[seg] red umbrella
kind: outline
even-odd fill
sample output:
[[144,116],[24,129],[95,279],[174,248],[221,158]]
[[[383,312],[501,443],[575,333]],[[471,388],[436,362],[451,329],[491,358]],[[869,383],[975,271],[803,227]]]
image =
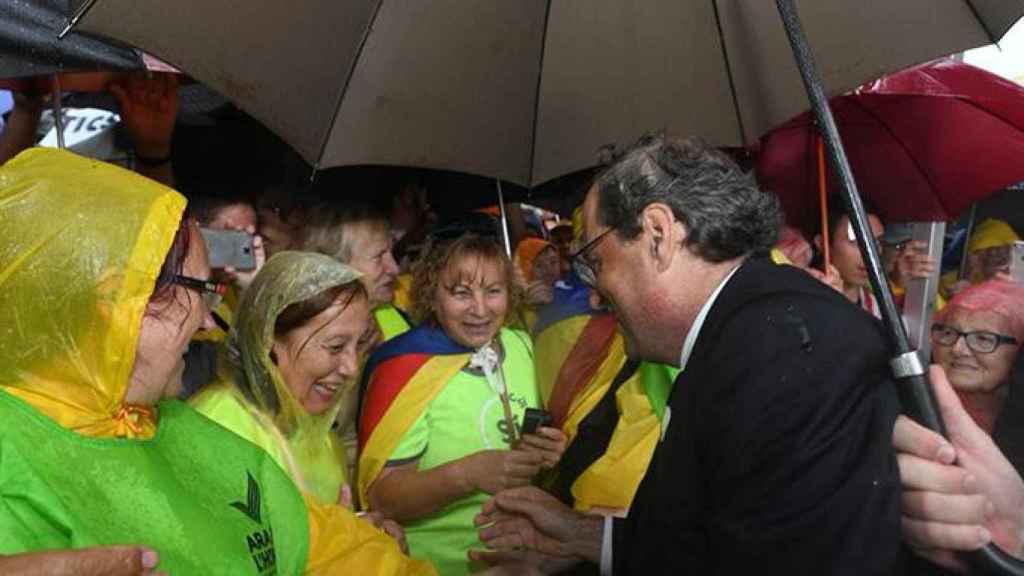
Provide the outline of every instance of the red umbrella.
[[[943,61],[914,68],[873,82],[848,95],[833,98],[830,103],[859,188],[867,203],[883,218],[895,221],[926,221],[954,219],[973,203],[1024,179],[1024,88],[971,65]],[[818,133],[811,114],[806,112],[770,132],[762,138],[756,168],[762,187],[780,195],[790,224],[811,232],[819,227],[819,198]],[[839,191],[830,168],[826,176],[827,189]]]

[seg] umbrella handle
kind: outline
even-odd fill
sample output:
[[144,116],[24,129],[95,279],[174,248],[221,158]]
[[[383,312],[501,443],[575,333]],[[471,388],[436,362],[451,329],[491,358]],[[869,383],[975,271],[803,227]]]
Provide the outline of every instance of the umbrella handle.
[[828,225],[828,204],[826,184],[825,165],[824,143],[820,134],[816,138],[817,143],[818,161],[819,191],[820,198],[823,262],[822,272],[827,275],[829,271],[828,268],[831,263],[830,252],[831,232]]
[[[842,191],[842,198],[847,208],[882,316],[894,355],[891,364],[903,406],[909,415],[923,425],[945,436],[945,428],[925,370],[917,353],[911,350],[904,325],[896,309],[893,297],[846,155],[806,38],[793,0],[776,0],[777,7],[820,130],[821,130]],[[1024,562],[1009,555],[992,543],[980,550],[967,554],[966,560],[983,574],[1024,576]]]

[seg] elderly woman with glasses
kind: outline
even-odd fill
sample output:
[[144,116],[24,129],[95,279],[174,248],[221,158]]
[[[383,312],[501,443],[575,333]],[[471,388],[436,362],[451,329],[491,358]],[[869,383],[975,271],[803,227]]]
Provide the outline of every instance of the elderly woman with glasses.
[[1024,553],[1024,479],[1024,418],[1020,417],[1021,346],[1024,341],[1024,285],[997,279],[979,283],[957,294],[938,315],[932,329],[933,361],[942,367],[931,370],[932,385],[948,431],[945,441],[902,416],[896,423],[893,440],[900,453],[899,466],[903,488],[902,525],[904,540],[915,553],[933,563],[962,572],[965,567],[953,552],[973,550],[991,541],[1015,557]]
[[1024,288],[1017,283],[1000,280],[990,280],[961,292],[942,310],[932,328],[933,358],[944,370],[968,411],[981,427],[992,434],[1010,396],[1013,371],[1024,337]]

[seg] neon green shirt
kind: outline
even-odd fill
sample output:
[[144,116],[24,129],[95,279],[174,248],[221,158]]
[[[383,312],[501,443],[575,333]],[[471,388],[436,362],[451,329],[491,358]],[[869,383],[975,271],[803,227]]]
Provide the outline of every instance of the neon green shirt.
[[[484,377],[464,370],[452,378],[403,437],[391,458],[395,463],[419,457],[419,470],[427,470],[483,450],[509,448],[509,435],[504,419],[503,402]],[[481,547],[473,519],[489,496],[481,491],[451,503],[431,515],[405,525],[407,539],[412,557],[431,560],[441,575],[467,574],[481,567],[471,566],[466,554],[468,550]],[[526,408],[539,406],[539,396],[534,376],[530,341],[523,332],[502,329],[501,342],[505,352],[503,368],[514,419],[519,427]]]
[[160,403],[160,422],[155,436],[148,440],[84,437],[63,428],[19,399],[0,390],[0,554],[133,543],[153,547],[160,554],[160,570],[175,574],[279,576],[303,574],[309,545],[309,529],[306,507],[297,490],[280,468],[262,451],[221,428],[178,401]]
[[347,460],[338,438],[333,434],[325,434],[321,441],[315,445],[320,449],[313,453],[297,454],[289,448],[287,441],[278,432],[268,417],[260,418],[255,412],[255,408],[248,407],[235,387],[222,382],[207,387],[189,401],[195,410],[264,450],[286,471],[301,491],[312,496],[321,504],[338,504],[341,487],[347,484]]

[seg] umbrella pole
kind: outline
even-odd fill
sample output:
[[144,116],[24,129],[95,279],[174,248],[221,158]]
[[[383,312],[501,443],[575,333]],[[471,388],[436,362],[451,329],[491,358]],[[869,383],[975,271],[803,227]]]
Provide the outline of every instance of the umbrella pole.
[[79,6],[65,24],[65,26],[58,35],[58,39],[63,39],[79,21],[92,7],[95,4],[96,0],[87,0]]
[[60,79],[58,74],[53,74],[53,87],[51,95],[51,104],[58,149],[65,150],[64,124],[62,109],[62,93],[60,85]]
[[965,279],[966,270],[969,253],[968,252],[968,245],[972,234],[973,234],[976,221],[977,203],[974,203],[971,208],[966,235],[963,243],[961,260],[957,278],[960,280]]
[[[817,122],[824,138],[842,193],[843,200],[851,219],[874,293],[878,301],[894,356],[890,363],[904,410],[919,423],[946,436],[946,431],[922,362],[915,352],[911,350],[905,328],[898,313],[864,209],[832,114],[793,0],[776,0],[776,4]],[[1024,563],[1005,553],[992,543],[966,558],[987,573],[1019,575],[1024,576]]]
[[819,133],[817,139],[819,187],[821,215],[822,245],[823,261],[822,272],[827,275],[829,271],[828,268],[831,263],[830,252],[831,232],[828,226],[828,205],[826,185],[824,150],[824,143]]
[[496,179],[496,183],[498,199],[498,204],[500,213],[503,239],[506,253],[511,260],[512,257],[512,252],[509,229],[507,216],[501,183],[500,179]]

